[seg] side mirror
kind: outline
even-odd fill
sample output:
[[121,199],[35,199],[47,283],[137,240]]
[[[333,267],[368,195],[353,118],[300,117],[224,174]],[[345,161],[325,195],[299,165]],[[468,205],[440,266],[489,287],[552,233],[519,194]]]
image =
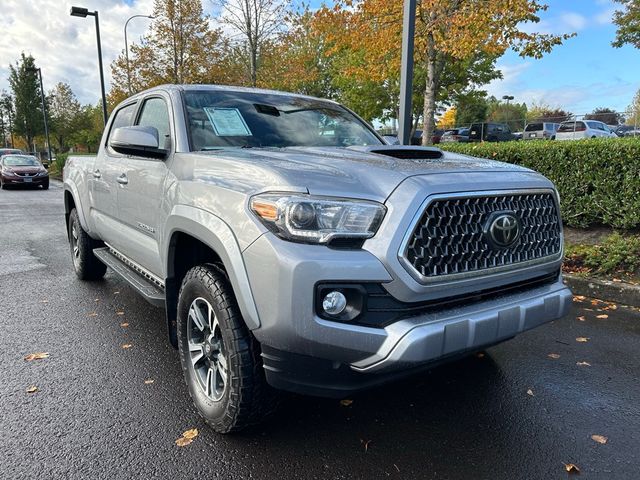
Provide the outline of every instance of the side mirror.
[[168,154],[167,150],[159,148],[159,135],[158,131],[155,127],[143,126],[118,127],[112,134],[109,144],[111,148],[117,152],[122,154],[153,158],[164,158]]

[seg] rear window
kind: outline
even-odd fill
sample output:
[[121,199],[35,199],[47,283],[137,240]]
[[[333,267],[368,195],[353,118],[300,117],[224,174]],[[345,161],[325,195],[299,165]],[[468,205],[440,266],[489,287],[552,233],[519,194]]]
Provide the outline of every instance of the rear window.
[[525,131],[529,132],[530,131],[538,131],[543,130],[543,124],[541,123],[531,123],[526,126]]
[[558,130],[558,132],[571,132],[575,130],[578,131],[587,129],[584,123],[584,122],[579,121],[577,122],[565,122],[561,124]]

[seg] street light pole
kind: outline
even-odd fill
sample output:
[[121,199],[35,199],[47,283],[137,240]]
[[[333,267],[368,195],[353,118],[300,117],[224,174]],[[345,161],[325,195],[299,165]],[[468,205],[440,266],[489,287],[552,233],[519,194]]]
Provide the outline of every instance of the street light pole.
[[416,5],[416,0],[404,0],[401,64],[401,69],[399,107],[399,117],[398,139],[401,145],[409,145],[412,127],[411,123],[412,115],[413,71],[414,64],[413,60],[414,48]]
[[69,15],[84,18],[88,16],[93,16],[95,20],[96,35],[97,43],[98,58],[101,87],[102,104],[104,125],[106,125],[108,118],[106,97],[103,67],[100,33],[99,24],[99,15],[97,10],[92,12],[90,12],[87,8],[72,6]]
[[41,99],[43,114],[44,125],[47,147],[48,161],[50,165],[52,162],[52,153],[49,135],[48,124],[46,110],[46,104],[42,78],[41,68],[31,67],[26,70],[37,74],[39,79],[40,88],[41,92]]
[[156,17],[149,15],[134,15],[129,17],[125,23],[124,29],[125,49],[127,76],[128,87],[129,95],[132,95],[129,59],[128,48],[127,31],[128,22],[134,18],[140,17],[144,17],[152,19]]

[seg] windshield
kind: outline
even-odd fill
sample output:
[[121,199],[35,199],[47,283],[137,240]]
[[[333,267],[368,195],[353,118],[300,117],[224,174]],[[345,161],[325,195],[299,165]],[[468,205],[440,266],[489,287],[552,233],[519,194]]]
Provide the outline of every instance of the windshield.
[[531,123],[526,126],[525,131],[539,131],[544,129],[542,123]]
[[3,161],[4,165],[9,166],[40,166],[40,164],[35,157],[18,155],[8,155],[3,157]]
[[334,146],[339,148],[354,145],[381,145],[382,143],[366,125],[345,109],[333,103],[318,100],[278,94],[229,91],[194,91],[183,94],[187,111],[188,127],[193,151],[217,149],[228,147],[244,147]]

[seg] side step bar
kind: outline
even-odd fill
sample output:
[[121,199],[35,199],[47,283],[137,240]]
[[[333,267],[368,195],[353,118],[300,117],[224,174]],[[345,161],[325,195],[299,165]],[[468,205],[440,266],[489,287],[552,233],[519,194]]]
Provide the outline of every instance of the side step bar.
[[94,249],[93,252],[98,259],[126,281],[151,304],[158,307],[165,307],[165,293],[163,288],[144,276],[134,268],[120,258],[108,247]]

